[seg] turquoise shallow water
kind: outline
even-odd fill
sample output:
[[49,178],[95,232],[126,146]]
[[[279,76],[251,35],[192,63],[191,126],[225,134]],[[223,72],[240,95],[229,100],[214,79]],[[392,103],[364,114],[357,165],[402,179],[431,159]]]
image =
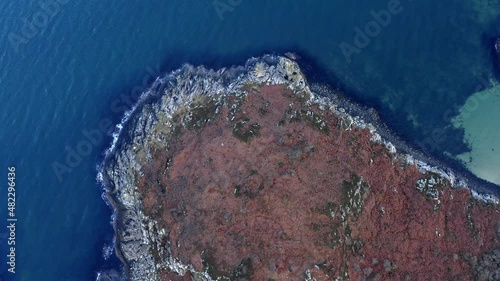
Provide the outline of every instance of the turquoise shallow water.
[[[0,160],[0,198],[5,198],[7,165],[17,166],[17,259],[16,274],[7,273],[5,239],[0,238],[0,276],[5,280],[93,280],[97,271],[104,267],[115,266],[112,258],[104,260],[102,247],[111,240],[110,210],[101,198],[101,189],[95,180],[96,166],[102,159],[102,153],[112,140],[109,136],[85,148],[86,131],[96,130],[104,119],[116,124],[137,95],[159,71],[173,70],[185,62],[216,67],[244,62],[248,57],[270,52],[297,51],[319,67],[317,74],[348,89],[354,99],[377,108],[381,116],[397,133],[436,154],[460,154],[467,150],[462,130],[453,128],[449,119],[442,116],[449,110],[452,117],[474,91],[481,79],[489,80],[494,74],[491,53],[488,46],[493,35],[500,33],[499,4],[494,1],[449,1],[445,2],[400,0],[399,13],[392,15],[390,22],[371,38],[369,43],[354,54],[349,64],[338,46],[343,42],[354,45],[355,27],[363,29],[373,18],[372,12],[387,8],[389,1],[316,1],[314,5],[303,1],[185,1],[91,0],[85,1],[59,0],[59,9],[49,18],[43,18],[41,4],[49,1],[8,0],[0,2]],[[0,204],[0,237],[5,235],[6,201]],[[239,3],[220,15],[216,9],[220,3]],[[30,34],[30,39],[14,45],[12,35]],[[70,150],[87,149],[80,159],[70,158]],[[38,19],[36,30],[29,33],[24,20],[30,21]],[[58,174],[54,170],[55,162],[68,168]],[[444,137],[434,138],[436,130],[446,133]]]

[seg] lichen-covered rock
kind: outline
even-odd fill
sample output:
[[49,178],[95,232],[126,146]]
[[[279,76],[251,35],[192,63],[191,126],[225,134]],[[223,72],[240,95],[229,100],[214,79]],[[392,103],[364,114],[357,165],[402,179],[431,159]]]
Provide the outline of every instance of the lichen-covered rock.
[[297,64],[288,58],[270,56],[251,60],[243,68],[215,71],[187,66],[168,79],[160,99],[140,106],[124,133],[124,141],[105,162],[103,179],[109,188],[108,196],[116,209],[117,252],[125,263],[133,280],[473,280],[497,280],[500,212],[494,197],[488,202],[474,200],[469,189],[457,187],[457,175],[429,166],[411,156],[397,154],[397,149],[378,135],[374,126],[349,115],[329,99],[313,94]]

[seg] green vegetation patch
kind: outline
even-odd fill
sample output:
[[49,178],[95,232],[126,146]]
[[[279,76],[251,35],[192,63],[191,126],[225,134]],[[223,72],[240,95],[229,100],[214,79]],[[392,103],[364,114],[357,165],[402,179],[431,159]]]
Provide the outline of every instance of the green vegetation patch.
[[213,97],[204,96],[200,96],[192,102],[189,106],[188,114],[184,118],[184,122],[186,129],[197,130],[201,128],[208,122],[215,117],[217,110],[218,105],[216,101]]
[[306,102],[310,99],[310,95],[308,93],[304,92],[295,92],[293,93],[285,92],[284,91],[283,96],[287,98],[293,102],[302,104]]
[[479,231],[476,227],[475,221],[473,215],[474,202],[471,200],[467,203],[466,208],[466,219],[467,225],[474,240],[477,241],[479,235]]
[[250,281],[254,272],[252,259],[248,257],[241,260],[241,262],[230,272],[226,272],[215,266],[215,260],[211,254],[205,251],[202,254],[202,263],[205,271],[213,280],[224,281],[245,279]]
[[300,122],[304,121],[308,122],[309,125],[316,130],[326,134],[330,133],[329,132],[329,127],[325,120],[318,114],[311,110],[300,109],[293,112],[289,120],[291,122]]
[[241,278],[248,279],[246,280],[251,280],[251,279],[253,275],[253,266],[252,259],[250,258],[244,258],[237,267],[233,270],[232,275],[232,280],[238,280]]
[[261,126],[257,123],[249,123],[250,119],[246,118],[242,120],[240,120],[235,124],[233,125],[233,129],[232,131],[234,136],[240,140],[246,142],[250,142],[251,138],[260,136],[260,132]]
[[327,202],[327,204],[323,207],[322,208],[316,207],[315,209],[316,213],[322,214],[331,218],[334,218],[335,211],[338,206],[333,202]]
[[343,206],[345,210],[347,215],[352,217],[355,221],[359,218],[362,213],[364,206],[364,194],[369,190],[369,186],[363,179],[363,178],[356,175],[351,175],[351,181],[343,181],[342,186],[344,195],[343,198]]
[[212,254],[208,251],[204,251],[203,253],[202,251],[202,264],[204,268],[204,271],[214,280],[227,281],[232,280],[226,276],[230,275],[228,273],[223,271],[217,267],[215,265],[215,260]]
[[271,101],[265,100],[265,99],[261,97],[260,99],[261,99],[262,104],[258,109],[259,114],[261,115],[265,115],[269,112],[270,102]]
[[199,96],[194,97],[192,102],[184,106],[180,106],[172,116],[171,121],[171,127],[165,126],[166,120],[160,120],[157,126],[159,132],[168,132],[168,135],[163,138],[171,137],[175,139],[179,138],[185,130],[198,130],[202,128],[219,114],[221,104],[218,100],[218,96],[197,95]]

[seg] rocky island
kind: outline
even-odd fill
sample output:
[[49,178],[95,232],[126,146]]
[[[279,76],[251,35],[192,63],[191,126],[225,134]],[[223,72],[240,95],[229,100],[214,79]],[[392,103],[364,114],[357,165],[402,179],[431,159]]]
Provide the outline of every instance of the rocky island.
[[106,197],[115,209],[116,251],[132,280],[500,280],[500,208],[496,197],[479,195],[471,189],[467,182],[448,169],[433,166],[413,155],[402,153],[378,132],[377,125],[350,114],[336,102],[339,97],[335,90],[323,95],[312,89],[297,63],[288,57],[265,56],[248,60],[246,65],[217,71],[187,65],[156,82],[151,91],[118,128],[120,137],[108,152],[99,177],[106,187]]

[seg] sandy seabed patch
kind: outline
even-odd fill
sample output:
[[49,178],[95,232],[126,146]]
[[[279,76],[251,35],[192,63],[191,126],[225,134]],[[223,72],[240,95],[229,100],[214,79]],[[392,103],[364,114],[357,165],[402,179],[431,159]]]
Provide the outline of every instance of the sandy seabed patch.
[[481,178],[500,185],[500,84],[496,84],[495,86],[486,90],[476,93],[470,97],[460,111],[460,115],[453,120],[454,126],[464,128],[465,132],[465,140],[471,147],[471,151],[457,156],[459,159],[464,161],[467,167],[476,175]]

